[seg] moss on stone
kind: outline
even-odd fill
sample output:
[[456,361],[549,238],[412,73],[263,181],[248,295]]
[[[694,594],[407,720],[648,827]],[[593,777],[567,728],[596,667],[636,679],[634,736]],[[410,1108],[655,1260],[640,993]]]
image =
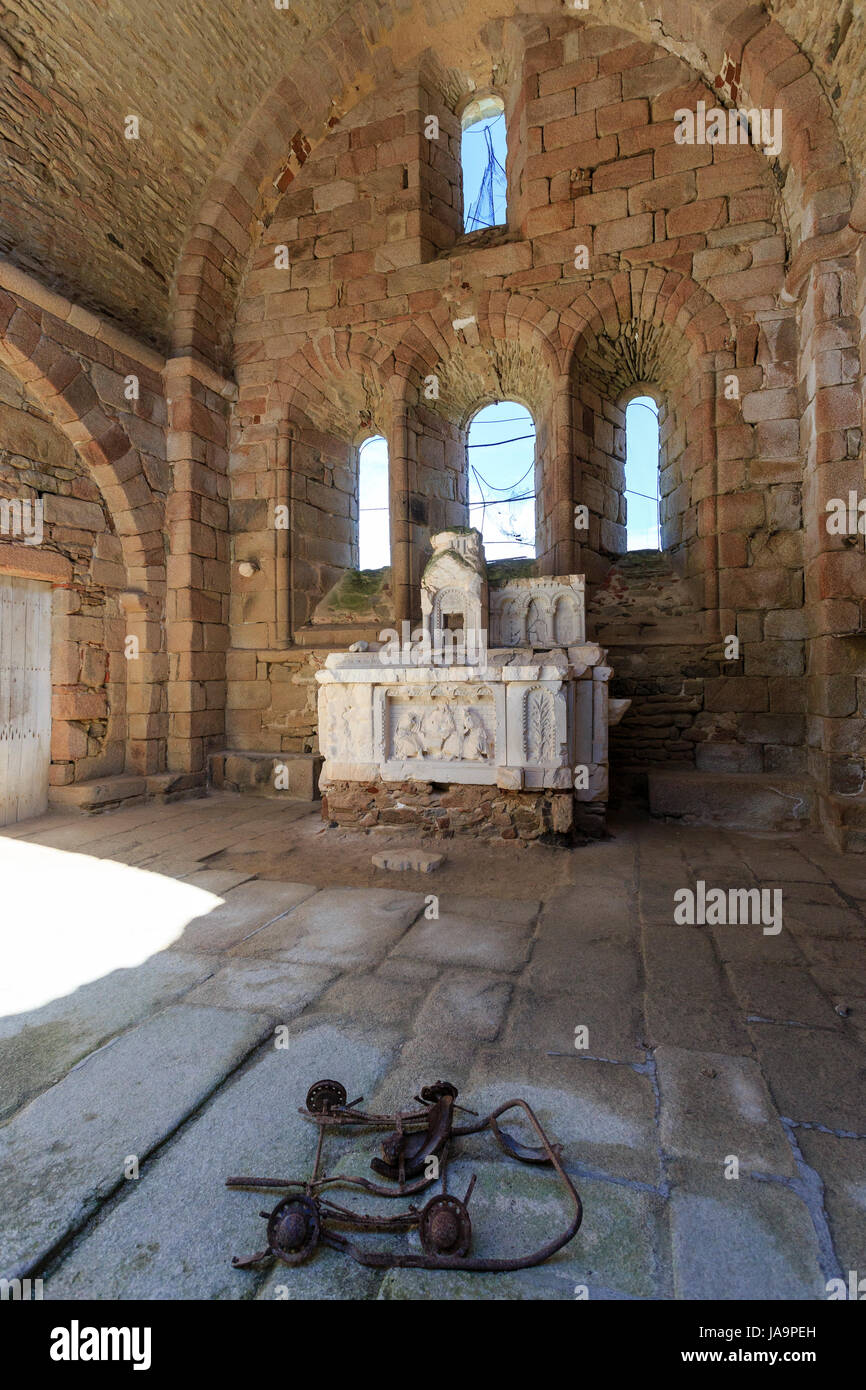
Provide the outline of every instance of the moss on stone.
[[383,601],[390,595],[390,566],[373,570],[347,570],[323,598],[316,609],[317,614],[332,617],[337,613],[346,613],[352,616],[378,615]]
[[487,567],[488,584],[492,587],[500,587],[516,579],[536,577],[536,560],[526,557],[511,557],[488,562]]

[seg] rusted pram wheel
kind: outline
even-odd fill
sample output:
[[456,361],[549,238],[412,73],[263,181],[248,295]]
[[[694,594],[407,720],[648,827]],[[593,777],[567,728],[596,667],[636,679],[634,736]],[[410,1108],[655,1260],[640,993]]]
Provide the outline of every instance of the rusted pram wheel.
[[427,1102],[434,1103],[446,1095],[450,1095],[454,1100],[459,1093],[457,1088],[450,1082],[439,1080],[435,1084],[422,1087],[419,1094],[422,1100]]
[[344,1086],[333,1080],[324,1079],[316,1082],[308,1092],[306,1100],[306,1107],[312,1114],[324,1114],[346,1105],[347,1092]]
[[449,1194],[441,1194],[432,1198],[425,1206],[420,1216],[419,1231],[422,1248],[427,1255],[462,1256],[468,1253],[471,1241],[471,1222],[467,1208],[461,1200]]
[[267,1231],[269,1247],[278,1258],[288,1265],[297,1265],[305,1261],[317,1246],[320,1235],[320,1221],[318,1209],[314,1201],[306,1195],[294,1195],[281,1200],[270,1214]]

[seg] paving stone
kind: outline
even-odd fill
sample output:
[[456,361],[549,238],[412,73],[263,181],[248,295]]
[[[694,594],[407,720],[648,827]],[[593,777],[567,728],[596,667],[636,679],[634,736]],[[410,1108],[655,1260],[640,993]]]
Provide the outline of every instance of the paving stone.
[[429,993],[415,1016],[413,1027],[415,1033],[433,1035],[447,1034],[456,1039],[465,1039],[472,1042],[492,1040],[499,1033],[512,990],[512,983],[503,977],[474,970],[464,971],[447,971]]
[[414,1108],[413,1099],[421,1087],[439,1080],[447,1080],[457,1087],[461,1104],[476,1109],[468,1087],[470,1075],[479,1047],[475,1040],[437,1034],[433,1036],[418,1036],[410,1038],[399,1050],[393,1065],[374,1094],[367,1097],[371,1107],[380,1113],[390,1113],[399,1109]]
[[240,871],[213,869],[200,869],[196,872],[189,874],[186,880],[215,894],[221,894],[247,881],[254,876]]
[[186,996],[185,1003],[226,1008],[251,1010],[285,1021],[294,1017],[320,996],[337,972],[323,967],[292,964],[262,959],[247,959],[239,957],[230,960],[203,984]]
[[575,1047],[575,1028],[580,1025],[588,1028],[588,1055],[640,1063],[645,1059],[642,998],[639,986],[637,949],[621,942],[585,942],[577,950],[565,951],[558,944],[542,938],[535,942],[530,963],[522,972],[509,1017],[506,1038],[512,1045],[554,1051],[569,1051]]
[[866,1138],[848,1138],[799,1127],[795,1130],[795,1137],[805,1160],[819,1175],[824,1186],[824,1206],[827,1213],[833,1245],[845,1279],[849,1270],[856,1270],[860,1278],[866,1277]]
[[729,1154],[739,1158],[741,1172],[755,1169],[793,1178],[798,1173],[786,1135],[756,1062],[751,1058],[662,1047],[656,1051],[662,1147],[670,1154],[704,1160],[722,1169]]
[[336,888],[323,890],[287,918],[275,923],[246,944],[245,954],[266,955],[301,963],[338,965],[343,968],[372,966],[380,962],[391,947],[397,943],[424,907],[424,895],[381,889],[358,889]]
[[26,1098],[54,1083],[81,1059],[117,1033],[133,1025],[185,992],[209,975],[214,965],[201,957],[166,950],[129,969],[116,970],[34,1010],[0,1019],[0,1118],[19,1107]]
[[543,1266],[536,1269],[497,1274],[405,1269],[390,1270],[383,1280],[378,1295],[379,1300],[442,1301],[537,1301],[574,1300],[575,1295],[573,1279],[565,1272],[558,1272]]
[[362,974],[353,972],[344,975],[320,996],[314,1014],[352,1022],[352,1026],[375,1033],[383,1028],[404,1025],[403,1036],[410,1029],[419,1007],[430,987],[426,980],[389,979],[377,973]]
[[539,995],[519,988],[513,998],[504,1039],[511,1045],[529,1050],[536,1049],[542,1053],[563,1054],[640,1064],[646,1060],[645,1029],[639,1007],[627,1000],[611,1009],[601,989],[598,993],[579,990],[571,994]]
[[36,1260],[87,1218],[110,1191],[122,1182],[125,1157],[136,1154],[140,1161],[202,1102],[262,1037],[268,1023],[259,1016],[178,1005],[170,1007],[91,1056],[17,1114],[0,1131],[0,1160],[4,1173],[4,1208],[0,1218],[0,1248],[6,1268]]
[[[152,1299],[237,1299],[254,1297],[263,1274],[232,1269],[231,1257],[262,1249],[265,1224],[257,1214],[275,1205],[280,1193],[227,1189],[223,1183],[228,1175],[304,1178],[312,1171],[316,1139],[315,1127],[296,1113],[313,1081],[325,1076],[351,1076],[359,1091],[370,1091],[387,1065],[388,1052],[354,1032],[325,1025],[297,1035],[288,1050],[269,1049],[227,1084],[126,1191],[121,1201],[81,1239],[46,1282],[46,1298]],[[303,1267],[279,1267],[279,1281],[289,1286],[292,1297],[333,1297],[343,1278],[341,1297],[356,1297],[359,1288],[352,1263],[346,1260],[341,1275],[326,1251],[317,1251]]]
[[558,891],[545,902],[539,926],[539,941],[550,942],[553,949],[561,950],[568,944],[574,942],[587,943],[634,939],[636,932],[635,916],[630,904],[630,900],[621,883],[582,883],[579,888]]
[[214,952],[225,951],[288,912],[316,893],[316,887],[307,884],[270,881],[257,879],[242,884],[226,893],[223,905],[189,923],[178,943],[181,949]]
[[866,1111],[866,1071],[862,1044],[834,1030],[821,1030],[762,1023],[749,1025],[762,1068],[777,1106],[784,1117],[794,1120],[821,1123],[832,1129],[861,1132]]
[[862,943],[866,937],[866,922],[862,916],[849,907],[830,904],[795,904],[786,904],[784,916],[784,930],[789,930],[798,941],[811,937],[830,939],[836,938],[857,939]]
[[441,967],[436,962],[417,961],[406,958],[394,957],[385,960],[376,967],[375,973],[383,978],[390,979],[412,981],[425,981],[429,982],[436,979],[441,973]]
[[[651,1298],[657,1289],[654,1267],[661,1234],[663,1203],[660,1195],[623,1184],[576,1178],[575,1183],[583,1205],[583,1223],[574,1238],[541,1265],[525,1271],[494,1274],[407,1270],[390,1272],[382,1284],[380,1298],[575,1299],[577,1286],[585,1286],[590,1301],[610,1296],[612,1290],[633,1298]],[[473,1174],[478,1177],[468,1205],[472,1227],[471,1254],[483,1258],[511,1258],[532,1253],[567,1228],[572,1216],[572,1203],[553,1171],[508,1160],[503,1163],[457,1160],[448,1166],[448,1190],[462,1197]],[[410,1249],[421,1248],[413,1232],[406,1242]]]
[[408,957],[451,965],[475,966],[489,970],[516,971],[524,964],[529,950],[531,927],[525,923],[473,918],[441,911],[438,919],[419,919],[392,953],[393,957]]
[[797,1194],[779,1183],[748,1178],[727,1181],[718,1173],[694,1167],[676,1183],[669,1202],[675,1298],[693,1300],[810,1300],[826,1297],[815,1234],[809,1212]]
[[742,1052],[750,1050],[750,1039],[739,1019],[740,1010],[733,997],[723,972],[716,958],[710,936],[698,927],[669,926],[666,930],[644,935],[646,982],[645,1009],[649,1043],[656,1045],[667,1044],[688,1049]]
[[542,903],[536,899],[528,899],[497,897],[482,897],[449,893],[439,895],[439,913],[446,912],[453,915],[470,917],[532,927],[542,908]]
[[[659,1176],[658,1145],[655,1118],[655,1100],[650,1077],[627,1065],[572,1056],[554,1057],[501,1048],[485,1048],[477,1054],[470,1072],[466,1092],[466,1104],[483,1115],[510,1099],[522,1098],[530,1105],[551,1139],[561,1142],[565,1161],[570,1168],[655,1183]],[[501,1124],[525,1134],[527,1142],[536,1143],[531,1130],[516,1112]],[[489,1158],[490,1135],[483,1135],[471,1140],[473,1150]]]
[[728,971],[736,994],[747,1015],[780,1022],[794,1022],[821,1027],[841,1027],[841,1021],[834,1011],[831,1000],[817,986],[807,970],[801,966],[750,962],[741,964],[728,964]]
[[723,962],[737,962],[742,964],[763,963],[773,966],[777,964],[796,964],[802,969],[805,963],[803,948],[784,920],[781,932],[775,935],[766,935],[750,925],[716,925],[709,928],[719,959]]

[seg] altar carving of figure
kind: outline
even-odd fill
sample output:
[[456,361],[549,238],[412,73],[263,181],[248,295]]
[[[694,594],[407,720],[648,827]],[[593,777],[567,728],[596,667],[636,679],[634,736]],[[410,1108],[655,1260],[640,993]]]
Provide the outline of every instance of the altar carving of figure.
[[484,759],[489,756],[491,749],[491,740],[486,727],[478,711],[470,708],[464,711],[463,726],[463,744],[462,753],[464,758],[473,759]]
[[445,759],[460,758],[459,736],[452,710],[443,704],[430,709],[424,720],[424,730],[428,755]]
[[544,614],[539,604],[533,599],[529,606],[527,617],[527,633],[529,644],[534,647],[545,647],[548,643],[547,626]]
[[402,759],[423,756],[424,750],[424,744],[421,723],[418,715],[414,712],[405,712],[398,721],[394,736],[394,752],[396,757]]

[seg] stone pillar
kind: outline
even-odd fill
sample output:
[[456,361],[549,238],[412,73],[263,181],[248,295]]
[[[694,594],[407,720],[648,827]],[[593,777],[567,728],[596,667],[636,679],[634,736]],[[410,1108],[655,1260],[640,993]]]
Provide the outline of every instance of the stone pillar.
[[404,413],[395,413],[389,445],[391,513],[391,576],[396,622],[411,621],[413,601],[412,584],[412,548],[411,491],[412,465],[410,454],[411,442],[408,416]]
[[830,501],[864,497],[861,378],[855,245],[849,253],[815,260],[806,276],[802,315],[801,397],[803,404],[800,445],[804,452],[805,595],[809,621],[807,652],[807,732],[810,771],[818,786],[823,824],[839,848],[866,849],[866,781],[859,695],[863,687],[866,598],[866,566],[863,537],[855,531],[836,535],[828,526]]
[[173,473],[173,488],[165,511],[168,544],[167,645],[169,660],[168,708],[169,712],[168,770],[205,774],[209,750],[224,738],[225,692],[225,656],[228,645],[229,561],[228,510],[228,410],[235,388],[194,357],[172,358],[166,363],[165,379],[168,408],[168,457]]

